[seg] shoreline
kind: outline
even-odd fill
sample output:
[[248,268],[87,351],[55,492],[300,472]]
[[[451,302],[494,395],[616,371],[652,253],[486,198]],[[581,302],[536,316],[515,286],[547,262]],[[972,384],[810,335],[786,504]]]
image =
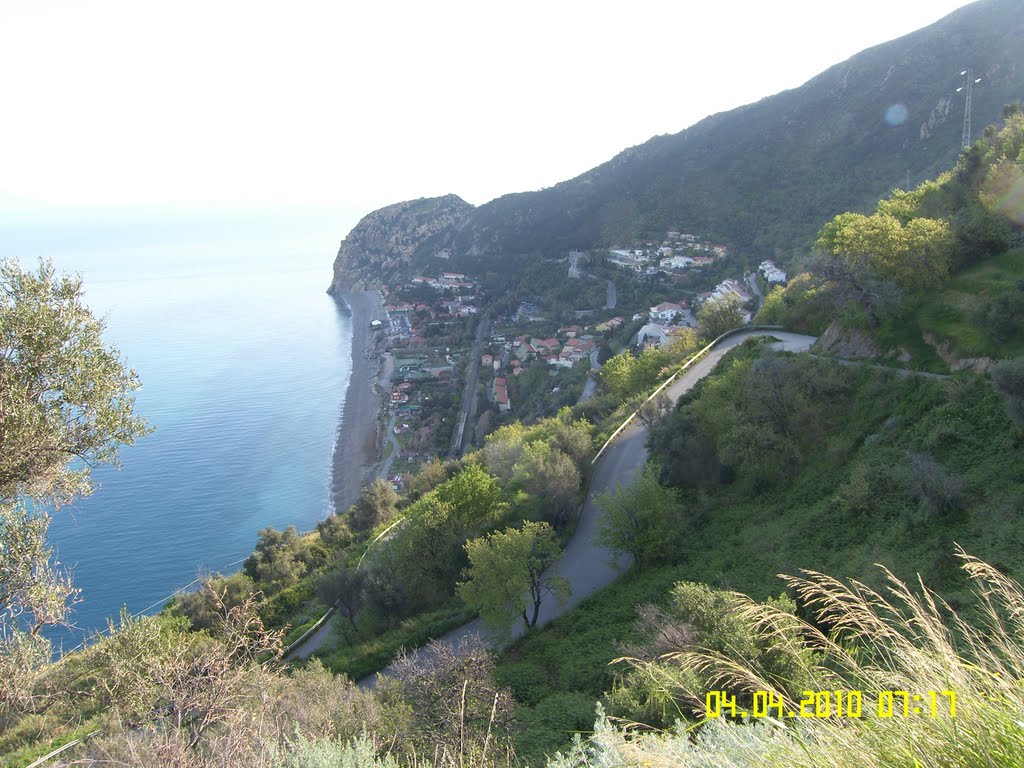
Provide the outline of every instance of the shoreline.
[[364,484],[373,479],[380,461],[381,412],[384,393],[378,386],[383,370],[385,333],[370,329],[371,320],[386,320],[381,293],[375,290],[365,291],[340,291],[333,296],[352,319],[352,368],[344,403],[336,431],[331,466],[330,499],[333,513],[340,514],[349,508],[357,499]]

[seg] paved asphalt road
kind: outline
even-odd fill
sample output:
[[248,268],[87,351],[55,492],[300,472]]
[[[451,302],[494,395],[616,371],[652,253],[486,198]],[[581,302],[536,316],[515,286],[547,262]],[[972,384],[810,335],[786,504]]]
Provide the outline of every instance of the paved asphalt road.
[[605,309],[613,309],[616,307],[617,297],[616,287],[612,280],[608,279],[607,281],[607,296]]
[[[613,581],[629,563],[628,557],[615,555],[597,545],[596,536],[599,519],[602,513],[595,500],[602,492],[615,490],[616,483],[631,484],[647,460],[646,431],[642,424],[635,420],[607,449],[595,469],[577,528],[568,544],[558,565],[558,573],[568,579],[572,587],[572,596],[565,605],[559,606],[549,598],[542,604],[538,624],[544,625]],[[696,363],[665,390],[674,402],[711,371],[728,350],[751,336],[768,335],[781,339],[776,348],[797,352],[807,350],[814,341],[814,337],[778,331],[752,331],[730,337]],[[472,635],[478,635],[488,642],[494,641],[480,621],[476,620],[443,636],[439,642],[454,645]],[[428,649],[420,648],[411,653],[427,660]],[[376,677],[368,677],[358,682],[362,686],[373,686]],[[515,637],[522,633],[521,623],[516,625]],[[311,652],[304,647],[300,651],[307,655]],[[381,674],[388,675],[390,667]]]

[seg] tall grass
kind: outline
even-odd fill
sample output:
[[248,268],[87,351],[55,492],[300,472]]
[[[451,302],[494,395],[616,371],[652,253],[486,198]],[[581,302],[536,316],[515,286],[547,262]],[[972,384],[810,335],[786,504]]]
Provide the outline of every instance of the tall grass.
[[[813,625],[779,609],[742,598],[741,613],[762,634],[781,644],[779,651],[807,661],[803,677],[815,691],[863,691],[863,717],[748,717],[746,723],[722,717],[682,725],[673,733],[638,735],[601,719],[593,737],[550,763],[558,768],[587,765],[778,766],[788,768],[921,766],[1024,766],[1024,590],[991,566],[961,551],[957,554],[971,583],[974,603],[959,614],[921,583],[912,588],[884,568],[885,587],[879,592],[857,581],[846,583],[814,571],[783,579],[815,617]],[[782,698],[785,712],[799,711],[802,693],[766,676],[743,658],[696,649],[683,649],[655,663],[635,662],[638,667],[665,671],[666,661],[699,672],[701,689],[676,691],[680,697],[702,702],[704,686],[742,697],[761,690]],[[904,691],[921,696],[904,716],[901,696],[896,695],[894,716],[878,715],[878,694],[887,691]],[[955,716],[951,712],[945,690],[955,694]],[[930,691],[937,692],[937,712],[931,713]]]

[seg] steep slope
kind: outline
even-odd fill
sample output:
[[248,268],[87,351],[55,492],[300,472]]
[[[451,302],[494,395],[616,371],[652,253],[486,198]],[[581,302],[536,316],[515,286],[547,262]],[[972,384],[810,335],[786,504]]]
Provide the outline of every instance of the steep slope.
[[803,86],[706,119],[675,135],[655,137],[581,176],[540,191],[506,195],[430,229],[430,236],[412,247],[413,253],[446,245],[458,257],[483,260],[504,253],[564,254],[567,249],[625,242],[637,237],[659,237],[670,228],[706,233],[724,241],[751,260],[769,256],[783,258],[806,247],[823,222],[840,211],[865,209],[895,187],[916,183],[951,165],[959,152],[965,102],[955,89],[964,82],[959,72],[969,66],[982,81],[974,90],[972,123],[979,127],[998,121],[1004,105],[1024,97],[1024,6],[1017,0],[980,0],[913,34],[867,50],[813,78]]
[[345,290],[362,290],[409,270],[416,254],[428,253],[433,245],[439,250],[445,247],[451,239],[451,233],[464,223],[473,207],[454,194],[442,197],[403,202],[380,209],[364,217],[342,242],[334,267],[334,278],[328,292],[335,293]]

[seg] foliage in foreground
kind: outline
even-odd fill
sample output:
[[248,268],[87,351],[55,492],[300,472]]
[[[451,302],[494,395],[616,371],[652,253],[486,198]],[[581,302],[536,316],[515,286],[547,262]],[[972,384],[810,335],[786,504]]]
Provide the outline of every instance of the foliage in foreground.
[[37,270],[26,270],[13,260],[0,260],[0,681],[0,731],[4,716],[46,705],[35,686],[37,676],[52,652],[42,629],[66,623],[69,604],[78,596],[70,577],[53,558],[46,541],[50,506],[59,507],[91,492],[90,468],[102,464],[118,465],[118,450],[149,431],[144,420],[134,413],[134,392],[140,387],[136,373],[124,365],[117,350],[103,343],[104,322],[94,317],[84,302],[81,277],[57,275],[51,263],[40,261]]
[[[1024,749],[1024,729],[1019,714],[1024,708],[1024,590],[990,565],[960,552],[963,567],[971,581],[975,598],[969,612],[955,612],[936,594],[922,587],[918,592],[886,571],[887,588],[878,592],[857,581],[846,584],[817,572],[784,579],[803,605],[814,611],[815,622],[801,621],[783,607],[759,604],[737,594],[737,615],[793,659],[805,659],[803,688],[816,691],[863,691],[863,717],[760,718],[746,723],[719,717],[696,725],[679,725],[669,732],[643,734],[612,726],[602,712],[593,737],[585,742],[578,737],[572,749],[549,763],[553,768],[647,765],[704,766],[780,766],[791,768],[830,766],[1019,766]],[[781,686],[748,659],[728,648],[718,652],[685,647],[656,661],[635,664],[674,689],[676,694],[701,706],[704,692],[690,687],[691,675],[678,673],[695,669],[701,685],[742,695],[765,690],[785,701],[786,709],[799,711],[801,692]],[[928,692],[953,691],[956,716],[951,716],[945,695],[934,717],[926,704],[916,715],[897,694],[893,716],[878,716],[876,702],[882,691],[904,691],[928,701]]]

